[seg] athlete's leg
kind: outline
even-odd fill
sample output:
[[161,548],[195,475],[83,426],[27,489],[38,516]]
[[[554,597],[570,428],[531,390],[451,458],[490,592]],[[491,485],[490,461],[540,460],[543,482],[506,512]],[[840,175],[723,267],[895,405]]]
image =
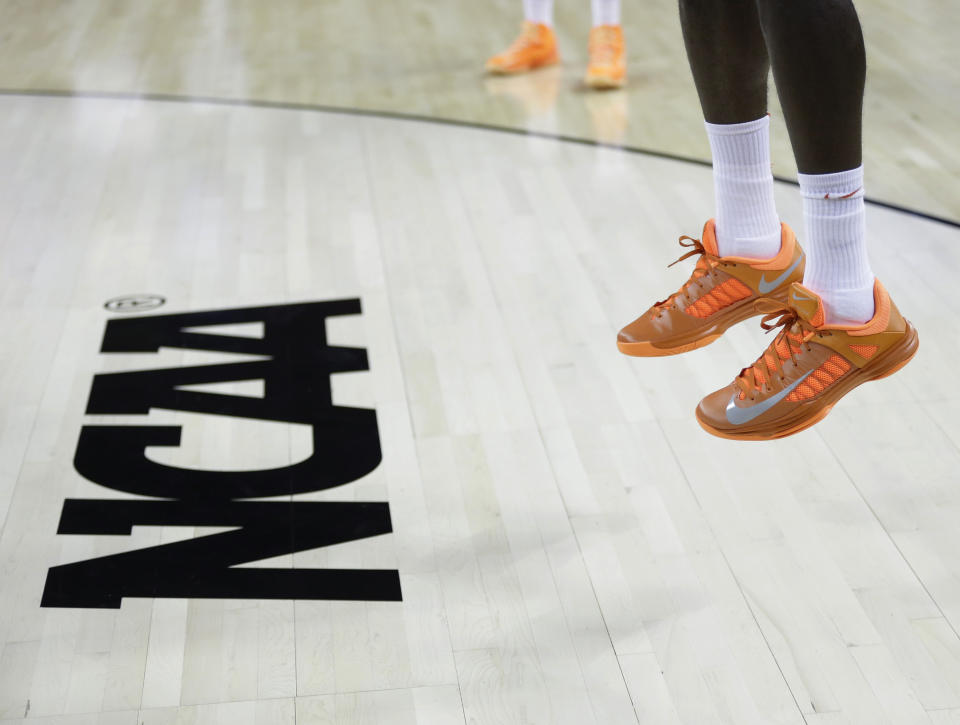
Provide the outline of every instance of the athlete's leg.
[[769,61],[757,11],[756,0],[680,0],[679,5],[681,24],[689,62],[705,119],[710,124],[733,124],[753,121],[767,114],[767,81]]
[[585,79],[587,85],[596,88],[615,88],[623,86],[626,81],[626,56],[620,16],[621,12],[621,0],[591,0],[591,9],[593,26],[590,33],[588,52],[589,58]]
[[678,292],[653,306],[619,333],[618,346],[623,353],[640,356],[675,354],[700,347],[718,338],[731,325],[785,304],[790,285],[802,278],[803,254],[790,229],[780,223],[774,202],[769,146],[769,119],[766,113],[768,58],[754,0],[680,0],[680,16],[690,63],[704,113],[713,159],[717,223],[707,222],[699,243],[688,244],[689,255],[701,254],[691,277]]
[[860,24],[852,0],[755,0],[789,134],[799,170],[806,174],[832,173],[858,167],[861,163],[862,106],[866,67],[864,43]]
[[593,26],[619,26],[621,23],[621,4],[620,0],[591,0],[591,13]]
[[524,13],[526,21],[534,23],[552,26],[553,22],[553,0],[523,0]]
[[767,115],[767,83],[769,61],[755,0],[679,0],[680,17],[689,61],[704,115],[714,163],[717,241],[720,255],[767,259],[776,255],[781,246],[781,228],[774,201],[769,149],[769,119]]
[[864,44],[859,20],[851,0],[807,0],[787,2],[780,0],[756,0],[778,91],[799,170],[801,189],[804,197],[805,243],[809,254],[804,284],[822,297],[829,323],[861,324],[874,314],[874,279],[868,260],[865,236],[861,142],[862,110],[866,67]]

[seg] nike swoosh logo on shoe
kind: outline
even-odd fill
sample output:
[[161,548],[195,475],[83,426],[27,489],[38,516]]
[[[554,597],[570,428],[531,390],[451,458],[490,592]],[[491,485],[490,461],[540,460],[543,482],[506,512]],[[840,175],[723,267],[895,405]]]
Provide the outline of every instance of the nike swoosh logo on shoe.
[[762,276],[758,284],[758,289],[760,293],[765,294],[773,290],[785,281],[787,278],[804,258],[804,254],[800,254],[787,270],[773,280],[768,282],[765,277],[765,272]]
[[738,394],[733,394],[726,408],[727,421],[734,425],[741,425],[750,421],[761,415],[787,396],[813,372],[812,369],[779,393],[761,402],[749,407],[737,407],[735,401]]

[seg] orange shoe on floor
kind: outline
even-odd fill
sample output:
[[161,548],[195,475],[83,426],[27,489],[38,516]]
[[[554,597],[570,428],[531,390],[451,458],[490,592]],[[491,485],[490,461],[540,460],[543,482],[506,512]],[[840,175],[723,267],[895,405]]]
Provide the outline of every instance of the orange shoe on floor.
[[603,25],[593,27],[590,32],[588,45],[589,59],[584,81],[590,87],[600,89],[622,87],[626,81],[626,63],[625,50],[622,30],[619,25]]
[[628,355],[646,357],[673,355],[703,347],[720,337],[729,327],[751,317],[784,309],[791,283],[802,280],[804,269],[804,254],[791,229],[785,224],[781,224],[781,249],[773,259],[765,260],[718,256],[714,219],[705,224],[701,240],[681,236],[680,245],[692,249],[676,261],[698,254],[701,255],[691,276],[681,289],[665,300],[656,303],[642,315],[620,331],[617,342],[620,351]]
[[[720,437],[743,440],[766,440],[784,437],[806,429],[824,418],[840,398],[860,384],[891,375],[909,362],[918,350],[918,332],[899,312],[880,283],[876,281],[874,286],[875,316],[866,324],[852,327],[824,324],[825,316],[822,301],[818,296],[798,283],[792,285],[786,312],[769,314],[762,323],[765,329],[783,328],[765,352],[752,366],[744,369],[730,385],[705,397],[696,410],[697,421],[707,432]],[[779,315],[779,319],[772,325],[767,324]]]
[[486,64],[487,72],[498,74],[512,74],[525,72],[558,63],[559,57],[555,35],[552,29],[546,25],[525,21],[520,35],[505,51],[490,58]]

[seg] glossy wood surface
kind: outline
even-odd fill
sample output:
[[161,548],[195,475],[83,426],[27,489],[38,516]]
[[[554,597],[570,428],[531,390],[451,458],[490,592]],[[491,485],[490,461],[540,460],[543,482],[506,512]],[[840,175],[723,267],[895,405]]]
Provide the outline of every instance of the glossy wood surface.
[[[629,87],[624,91],[596,94],[581,88],[589,26],[588,1],[556,0],[555,18],[563,61],[562,69],[518,78],[483,78],[484,59],[506,45],[516,33],[521,19],[519,0],[441,2],[437,0],[333,0],[272,3],[255,0],[178,0],[128,3],[99,0],[0,0],[4,34],[0,49],[0,88],[152,93],[275,101],[391,111],[519,128],[529,128],[705,159],[710,158],[699,108],[684,52],[674,0],[624,1],[623,18],[629,57]],[[867,44],[869,68],[864,120],[866,185],[870,197],[960,221],[957,183],[960,176],[960,52],[954,36],[960,21],[960,5],[946,0],[863,0],[857,4]],[[796,169],[774,91],[771,87],[774,173],[794,179]]]
[[[960,394],[953,382],[960,346],[954,272],[960,265],[960,229],[870,206],[871,265],[922,337],[919,355],[900,374],[851,392],[817,427],[784,441],[736,444],[704,435],[692,415],[696,403],[755,359],[770,341],[752,320],[708,347],[680,357],[638,361],[616,352],[616,329],[683,283],[692,262],[669,269],[680,233],[696,236],[713,203],[710,170],[703,166],[556,140],[424,122],[304,110],[154,100],[0,96],[0,523],[0,722],[67,725],[628,724],[955,725],[960,722]],[[39,607],[48,567],[212,533],[209,527],[135,526],[130,536],[56,535],[63,499],[125,496],[81,478],[72,462],[82,425],[182,425],[181,447],[148,452],[167,465],[222,470],[282,466],[309,455],[312,442],[302,426],[156,409],[147,416],[86,416],[93,374],[219,362],[223,356],[164,348],[157,354],[100,354],[106,301],[120,294],[161,293],[170,312],[360,297],[364,313],[327,323],[330,342],[367,348],[370,371],[332,376],[335,402],[376,409],[384,460],[373,473],[343,488],[296,496],[296,500],[388,501],[394,533],[258,562],[255,566],[398,569],[403,602],[128,598],[118,610]],[[626,93],[587,95],[573,87],[583,8],[559,7],[569,63],[554,75],[483,81],[477,59],[506,36],[511,6],[410,3],[41,2],[2,2],[1,86],[215,96],[378,107],[416,113],[522,125],[694,153],[703,141],[698,118],[651,105],[645,61],[677,77],[657,91],[681,109],[692,96],[685,68],[635,52],[633,83]],[[927,144],[926,174],[906,173],[889,184],[929,184],[953,162],[947,113],[957,94],[927,92],[925,76],[911,90],[946,113],[910,143]],[[663,54],[680,52],[674,9],[654,4],[628,9],[633,36],[646,32]],[[887,13],[889,44],[956,11],[923,3],[902,9],[862,2],[861,15]],[[929,42],[900,63],[932,59],[948,90],[952,48]],[[794,186],[779,184],[776,197],[782,218],[800,225],[800,198]],[[886,103],[892,129],[907,113],[891,94]],[[440,47],[458,58],[445,76],[435,66]],[[881,143],[893,163],[905,147]],[[259,394],[239,382],[232,394]]]

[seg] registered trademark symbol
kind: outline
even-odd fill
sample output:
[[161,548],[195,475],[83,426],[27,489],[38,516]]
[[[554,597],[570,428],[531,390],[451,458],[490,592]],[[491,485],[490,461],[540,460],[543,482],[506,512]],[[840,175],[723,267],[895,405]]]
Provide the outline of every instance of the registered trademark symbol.
[[161,306],[166,302],[165,298],[159,295],[142,294],[140,295],[129,295],[112,298],[104,304],[105,309],[115,312],[128,313],[145,311],[157,308]]

